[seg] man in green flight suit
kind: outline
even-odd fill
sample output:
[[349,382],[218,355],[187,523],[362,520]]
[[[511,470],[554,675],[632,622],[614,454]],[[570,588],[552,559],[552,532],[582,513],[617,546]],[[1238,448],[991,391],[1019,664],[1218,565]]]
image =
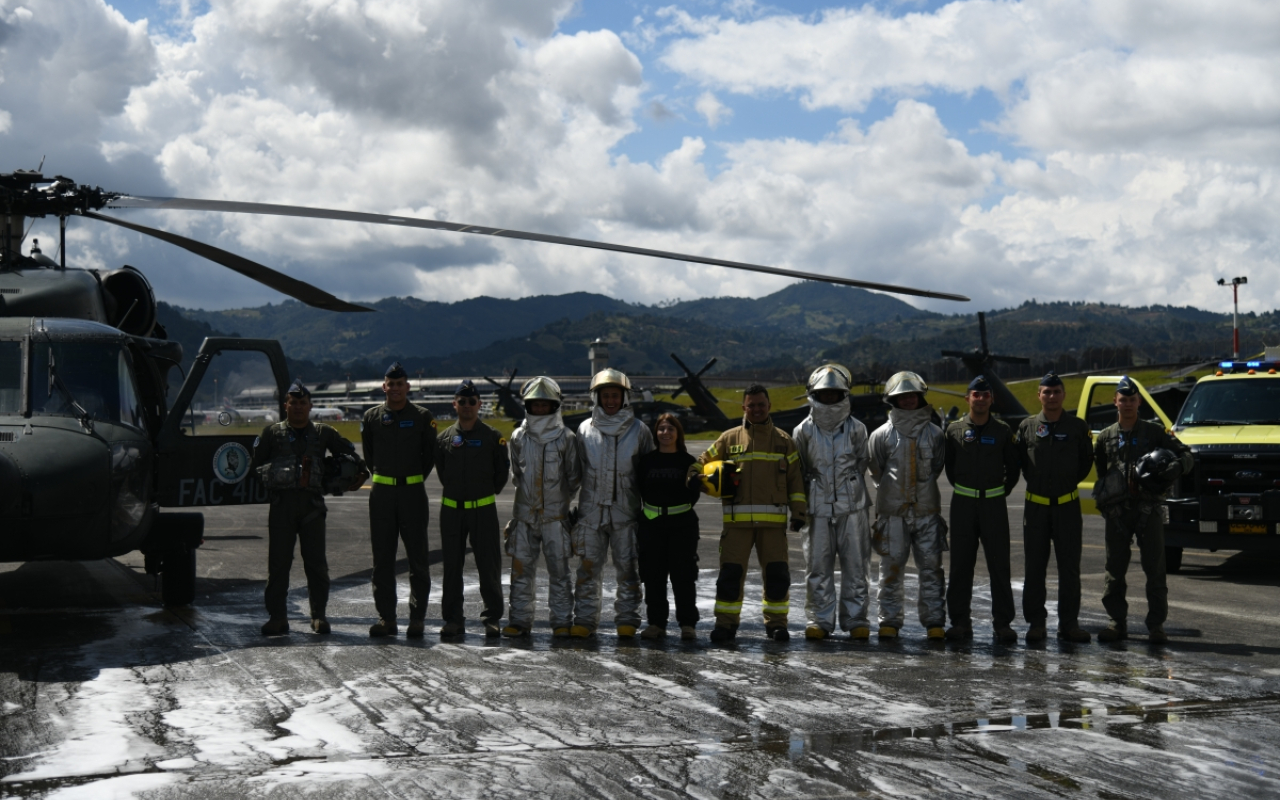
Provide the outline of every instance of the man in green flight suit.
[[307,581],[312,631],[318,634],[331,633],[326,613],[330,584],[325,549],[325,524],[326,508],[322,494],[325,454],[354,455],[355,447],[330,426],[309,421],[312,404],[309,390],[298,380],[288,388],[285,405],[286,420],[266,427],[255,441],[253,463],[269,493],[268,578],[264,595],[269,621],[262,626],[262,635],[282,635],[289,631],[287,616],[287,595],[295,541],[299,542]]
[[978,375],[969,384],[965,397],[971,409],[968,413],[948,425],[945,435],[945,473],[953,488],[953,500],[950,508],[951,546],[951,572],[947,595],[948,609],[953,625],[946,633],[947,640],[959,641],[972,638],[971,607],[975,566],[979,546],[983,548],[991,587],[993,631],[997,641],[1007,644],[1017,642],[1017,634],[1011,627],[1016,611],[1011,585],[1010,540],[1006,497],[1019,480],[1019,454],[1012,429],[1003,421],[992,417],[990,411],[993,401],[991,385],[983,375]]
[[[1125,375],[1117,386],[1114,402],[1118,412],[1118,421],[1100,432],[1094,448],[1097,476],[1095,498],[1105,521],[1105,572],[1102,602],[1110,617],[1110,626],[1099,633],[1099,641],[1112,642],[1127,639],[1126,574],[1131,556],[1131,543],[1136,535],[1143,570],[1146,576],[1147,626],[1150,643],[1162,643],[1168,640],[1163,625],[1168,613],[1163,521],[1159,509],[1160,494],[1180,475],[1193,467],[1193,459],[1188,448],[1172,436],[1159,424],[1138,419],[1142,400],[1136,385]],[[1140,461],[1144,455],[1164,449],[1168,464],[1160,475],[1144,476]],[[1146,481],[1155,478],[1155,487]],[[1108,493],[1104,486],[1115,490]]]
[[480,393],[471,380],[464,380],[455,392],[453,403],[458,422],[437,436],[436,468],[443,490],[440,522],[443,554],[442,637],[465,635],[462,579],[468,535],[479,576],[483,606],[481,616],[487,637],[500,636],[504,604],[501,576],[502,556],[496,497],[508,483],[510,464],[506,442],[495,430],[479,420]]
[[395,636],[398,632],[396,611],[397,599],[395,567],[398,541],[403,541],[410,575],[409,621],[406,636],[422,637],[430,587],[428,536],[429,507],[424,482],[434,466],[436,447],[436,422],[429,411],[408,401],[409,387],[407,371],[396,361],[386,371],[382,388],[386,396],[385,402],[365,412],[361,428],[364,457],[372,473],[372,488],[369,505],[373,568],[372,586],[378,620],[369,630],[370,637]]
[[1083,522],[1077,486],[1091,470],[1091,436],[1086,422],[1064,412],[1065,388],[1059,376],[1050,371],[1040,382],[1038,395],[1042,411],[1021,421],[1017,435],[1023,474],[1026,481],[1026,501],[1024,507],[1024,545],[1025,565],[1023,613],[1030,627],[1026,635],[1028,643],[1047,639],[1046,580],[1050,551],[1055,555],[1058,572],[1058,623],[1057,638],[1074,643],[1088,643],[1092,637],[1078,626],[1081,590],[1080,569],[1082,553]]

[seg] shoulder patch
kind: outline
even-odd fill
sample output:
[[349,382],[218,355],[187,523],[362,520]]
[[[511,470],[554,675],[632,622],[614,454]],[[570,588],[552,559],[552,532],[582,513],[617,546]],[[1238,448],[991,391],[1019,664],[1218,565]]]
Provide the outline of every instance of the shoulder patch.
[[430,424],[433,430],[434,430],[438,429],[438,425],[436,419],[431,419]]
[[499,436],[498,442],[499,446],[505,446],[507,443],[507,439],[504,437]]

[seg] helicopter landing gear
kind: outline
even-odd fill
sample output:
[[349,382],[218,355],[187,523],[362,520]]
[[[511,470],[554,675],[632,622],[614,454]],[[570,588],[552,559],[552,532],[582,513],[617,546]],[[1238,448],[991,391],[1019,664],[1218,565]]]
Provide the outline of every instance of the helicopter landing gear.
[[164,606],[169,607],[190,605],[195,597],[196,561],[196,549],[186,542],[175,542],[163,556],[162,581],[162,595]]
[[203,541],[203,515],[199,513],[165,513],[158,516],[147,542],[142,549],[146,558],[146,573],[152,575],[161,574],[161,593],[164,606],[169,607],[190,605],[195,597],[196,563],[196,550]]

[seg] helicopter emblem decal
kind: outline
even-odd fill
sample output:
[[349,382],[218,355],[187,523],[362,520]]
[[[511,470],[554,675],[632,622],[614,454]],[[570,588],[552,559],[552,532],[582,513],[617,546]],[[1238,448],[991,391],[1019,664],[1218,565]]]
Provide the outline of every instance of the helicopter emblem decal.
[[221,482],[225,484],[238,484],[247,476],[251,462],[249,452],[245,446],[237,442],[228,442],[218,448],[214,455],[213,462],[213,468],[214,476]]

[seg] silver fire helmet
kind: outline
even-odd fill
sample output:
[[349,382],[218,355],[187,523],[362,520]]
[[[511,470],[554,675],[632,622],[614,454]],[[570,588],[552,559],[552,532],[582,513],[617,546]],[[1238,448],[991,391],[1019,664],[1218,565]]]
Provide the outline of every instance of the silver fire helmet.
[[606,368],[596,373],[592,378],[590,385],[590,390],[593,394],[608,386],[615,386],[624,390],[624,396],[628,395],[631,389],[631,385],[627,376],[620,371],[612,368]]
[[843,366],[836,364],[827,364],[816,369],[809,378],[807,385],[807,393],[812,394],[826,390],[833,390],[848,393],[851,387],[851,373]]
[[530,402],[536,400],[547,400],[553,402],[555,409],[560,407],[562,400],[562,394],[559,385],[553,380],[546,376],[538,376],[527,381],[522,385],[520,393],[522,401],[527,409]]
[[918,374],[908,371],[902,371],[893,375],[885,384],[885,396],[890,397],[912,393],[926,394],[928,390],[927,383]]

